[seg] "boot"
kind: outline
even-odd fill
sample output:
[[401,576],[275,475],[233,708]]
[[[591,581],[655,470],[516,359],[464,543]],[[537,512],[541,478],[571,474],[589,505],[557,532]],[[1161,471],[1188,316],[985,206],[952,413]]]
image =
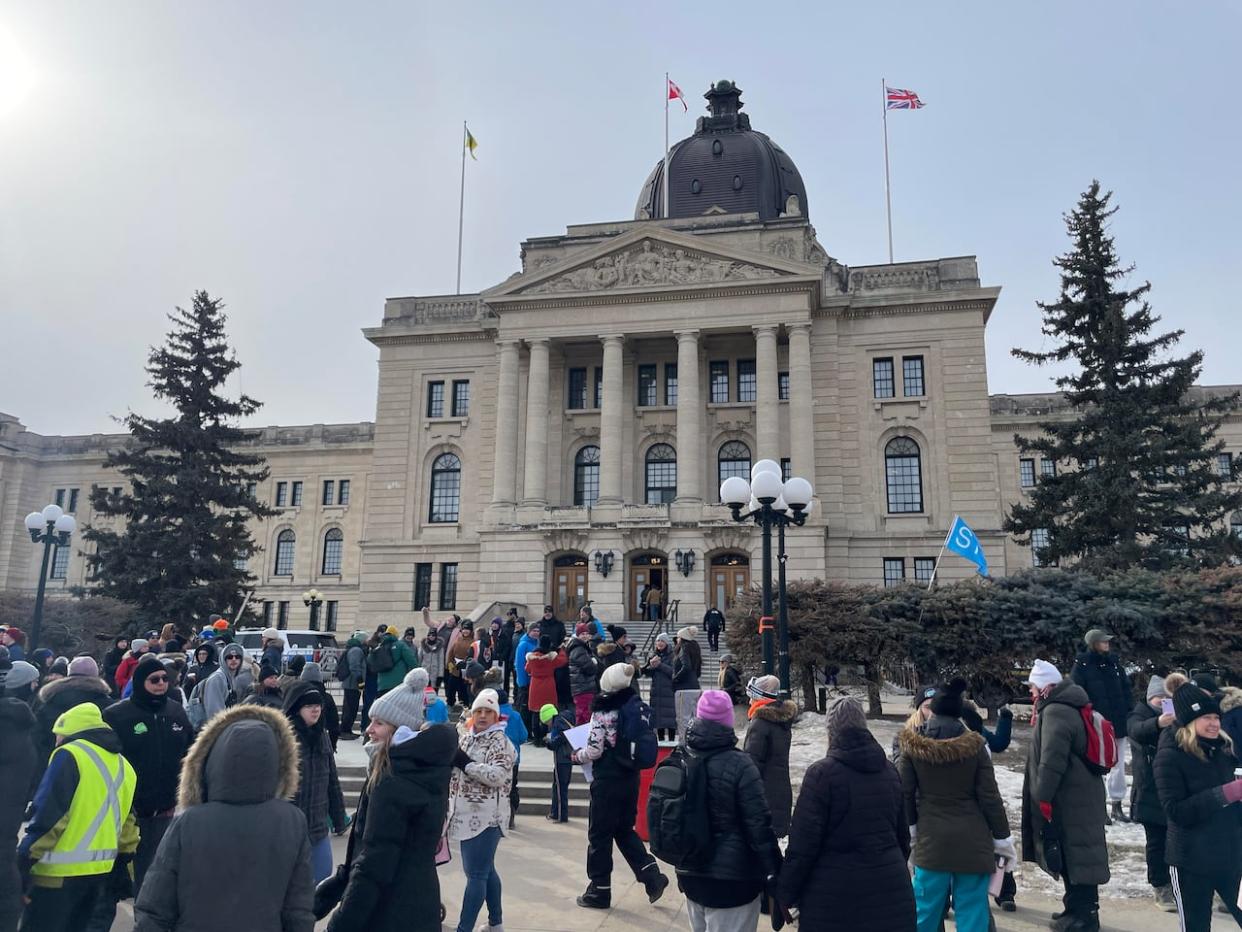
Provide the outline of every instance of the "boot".
[[660,899],[669,883],[668,878],[660,872],[657,864],[653,861],[643,872],[642,881],[651,904]]
[[1114,823],[1113,819],[1110,816],[1109,811],[1106,807],[1105,813],[1104,824],[1107,826],[1112,826]]
[[1111,817],[1114,822],[1125,824],[1130,823],[1131,819],[1123,813],[1121,801],[1116,801],[1112,803]]
[[1086,913],[1074,915],[1063,912],[1050,922],[1050,928],[1056,932],[1099,932],[1100,928],[1097,910]]
[[515,827],[515,812],[511,811],[508,824],[508,828],[512,831]]
[[995,898],[997,905],[1002,911],[1009,912],[1016,912],[1016,904],[1013,896],[1007,896]]
[[1167,912],[1173,913],[1177,912],[1177,905],[1172,890],[1171,885],[1166,885],[1155,888],[1154,892],[1156,903],[1158,907]]
[[597,886],[594,882],[590,882],[585,892],[576,899],[577,905],[584,908],[605,909],[610,909],[610,886]]

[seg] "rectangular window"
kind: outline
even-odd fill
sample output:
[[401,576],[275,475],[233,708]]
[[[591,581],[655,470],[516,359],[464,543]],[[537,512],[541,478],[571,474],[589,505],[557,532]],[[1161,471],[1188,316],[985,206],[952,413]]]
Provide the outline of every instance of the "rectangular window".
[[788,371],[778,372],[778,400],[787,401],[790,399],[790,376]]
[[567,408],[573,410],[581,410],[587,408],[587,386],[586,382],[587,372],[586,368],[569,368],[568,373],[567,402]]
[[234,568],[240,571],[246,571],[248,568],[248,558],[246,557],[240,556],[235,558],[233,562]]
[[901,584],[905,578],[905,560],[902,558],[883,558],[883,581],[885,587],[892,587]]
[[414,598],[413,610],[420,611],[426,607],[430,607],[430,603],[432,580],[432,563],[417,563],[415,567]]
[[[256,484],[252,482],[248,484],[248,494],[252,497],[254,497]],[[122,491],[122,487],[111,487],[111,495],[115,497],[120,495]]]
[[55,490],[55,504],[63,509],[65,503],[66,489],[60,488]]
[[347,479],[338,481],[338,493],[337,504],[343,506],[349,504],[350,490],[350,480]]
[[658,404],[657,366],[653,364],[638,365],[637,372],[638,397],[637,402],[638,406],[653,406]]
[[1222,452],[1217,454],[1217,470],[1218,474],[1221,478],[1232,479],[1232,454],[1229,452]]
[[916,397],[925,395],[924,372],[924,361],[922,356],[903,356],[903,395],[909,397]]
[[780,462],[782,477],[782,481],[787,481],[792,477],[791,458],[786,457],[781,459]]
[[1033,488],[1036,482],[1035,473],[1035,462],[1033,458],[1021,458],[1019,461],[1020,485],[1023,488]]
[[288,622],[290,601],[278,601],[277,620],[277,628],[282,630],[288,628]]
[[1081,462],[1081,468],[1084,470],[1091,470],[1098,467],[1098,457],[1092,456]]
[[464,418],[469,415],[470,385],[469,380],[455,380],[452,384],[453,393],[452,398],[452,416]]
[[273,608],[272,607],[272,602],[264,600],[262,610],[262,622],[264,627],[270,627],[271,625]]
[[53,549],[52,562],[49,579],[66,579],[71,547],[55,545]]
[[[246,494],[248,498],[252,500],[256,498],[257,494],[257,482],[248,482],[246,486]],[[120,490],[119,488],[113,488],[113,494],[115,495],[119,494]]]
[[675,406],[677,403],[678,391],[678,369],[676,364],[665,364],[665,404],[669,406]]
[[286,507],[288,503],[288,482],[277,482],[276,487],[276,507]]
[[873,362],[873,383],[874,397],[878,399],[891,398],[895,397],[894,368],[893,358],[875,358]]
[[935,567],[935,559],[928,557],[916,557],[914,560],[914,577],[916,582],[924,584],[930,583]]
[[458,578],[458,563],[441,563],[440,568],[439,611],[451,611],[456,609],[456,605]]
[[1056,477],[1056,465],[1055,461],[1047,458],[1041,458],[1040,465],[1040,473],[1041,477]]
[[714,361],[709,364],[710,403],[727,403],[729,399],[729,361]]
[[1037,567],[1048,565],[1040,556],[1040,551],[1048,546],[1049,542],[1049,533],[1047,528],[1038,528],[1032,530],[1030,538],[1032,554],[1032,566]]
[[738,359],[737,364],[737,401],[742,402],[755,402],[757,398],[757,389],[756,366],[755,360]]
[[603,370],[599,367],[595,367],[593,379],[593,407],[599,410],[602,406],[602,392]]
[[443,381],[433,381],[428,383],[427,417],[432,418],[440,418],[444,416],[444,392],[445,386]]
[[303,481],[293,481],[291,484],[291,497],[290,502],[293,507],[300,507],[302,504]]
[[80,488],[73,488],[69,490],[68,504],[66,511],[71,514],[76,513],[79,498]]
[[337,629],[339,602],[335,600],[330,600],[326,602],[326,619],[325,630],[329,632],[335,632]]
[[323,480],[322,505],[326,506],[330,506],[334,504],[335,494],[335,484],[334,480]]

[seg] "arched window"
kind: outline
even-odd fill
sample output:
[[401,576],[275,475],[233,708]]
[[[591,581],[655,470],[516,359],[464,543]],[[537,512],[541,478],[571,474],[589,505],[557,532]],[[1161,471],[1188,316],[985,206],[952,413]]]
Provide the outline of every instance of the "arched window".
[[670,445],[661,443],[653,445],[646,454],[645,475],[645,503],[650,504],[662,504],[671,503],[676,496],[677,465],[675,449]]
[[443,453],[433,461],[431,476],[430,514],[429,520],[433,523],[453,523],[458,521],[460,505],[461,471],[461,460],[453,453]]
[[889,513],[917,513],[923,511],[921,480],[921,456],[918,444],[911,438],[902,436],[893,439],[885,446],[885,462],[887,493],[887,509]]
[[588,445],[579,450],[575,457],[574,470],[574,505],[590,507],[596,503],[599,495],[600,469],[600,450],[598,446]]
[[728,478],[737,476],[750,481],[751,455],[749,447],[742,441],[730,441],[722,445],[718,454],[718,487]]
[[280,532],[277,538],[275,557],[274,576],[293,576],[295,544],[296,538],[293,530],[287,529]]
[[340,575],[342,570],[343,540],[343,532],[338,528],[331,528],[325,534],[321,570],[322,575]]

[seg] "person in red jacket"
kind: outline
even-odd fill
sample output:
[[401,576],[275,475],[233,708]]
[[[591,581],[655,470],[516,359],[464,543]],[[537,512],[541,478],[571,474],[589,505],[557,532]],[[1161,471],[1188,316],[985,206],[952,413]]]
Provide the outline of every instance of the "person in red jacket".
[[116,671],[115,679],[118,695],[123,695],[141,656],[148,651],[149,643],[146,639],[136,638],[131,641],[130,651],[122,660]]
[[539,711],[546,704],[556,705],[557,691],[555,676],[556,670],[568,665],[568,657],[565,651],[554,645],[550,637],[545,635],[540,638],[538,651],[527,654],[525,662],[526,669],[530,676],[527,707],[531,714],[531,734],[533,742],[537,745],[542,745],[546,734],[546,726],[540,720]]

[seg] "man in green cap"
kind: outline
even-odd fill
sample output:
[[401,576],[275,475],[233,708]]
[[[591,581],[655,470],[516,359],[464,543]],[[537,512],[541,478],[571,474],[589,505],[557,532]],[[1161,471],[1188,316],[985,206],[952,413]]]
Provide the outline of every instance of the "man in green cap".
[[568,802],[568,791],[572,773],[572,747],[564,732],[574,727],[575,715],[572,710],[560,711],[553,704],[549,703],[542,706],[539,711],[539,719],[548,732],[546,746],[553,750],[555,769],[550,812],[546,817],[549,821],[564,822],[569,821]]
[[1112,723],[1117,741],[1117,764],[1105,777],[1106,791],[1111,810],[1111,818],[1106,814],[1106,823],[1131,821],[1122,810],[1122,800],[1126,797],[1125,764],[1127,753],[1126,733],[1128,712],[1133,703],[1128,678],[1117,654],[1110,649],[1114,635],[1102,629],[1095,628],[1088,631],[1084,637],[1085,650],[1077,656],[1070,678],[1085,690],[1094,709]]

